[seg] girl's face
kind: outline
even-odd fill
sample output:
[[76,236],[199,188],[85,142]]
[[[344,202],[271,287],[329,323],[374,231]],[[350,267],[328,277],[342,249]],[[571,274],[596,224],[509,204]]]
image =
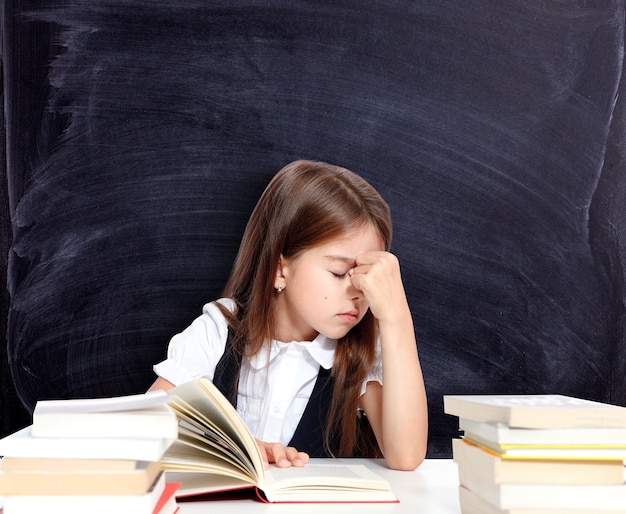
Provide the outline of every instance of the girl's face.
[[344,234],[303,252],[296,257],[289,259],[282,257],[276,273],[275,287],[283,286],[284,290],[277,295],[276,310],[276,339],[284,342],[313,340],[319,333],[334,339],[340,338],[361,321],[369,306],[361,291],[353,286],[348,271],[355,266],[357,256],[367,252],[384,250],[384,246],[376,230],[370,225],[363,225],[355,228]]

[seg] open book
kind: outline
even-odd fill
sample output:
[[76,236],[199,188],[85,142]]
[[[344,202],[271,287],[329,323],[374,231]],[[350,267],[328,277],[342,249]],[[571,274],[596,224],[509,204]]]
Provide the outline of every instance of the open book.
[[329,460],[325,464],[309,463],[301,468],[264,468],[260,452],[254,438],[236,410],[213,384],[208,379],[198,379],[169,390],[172,400],[169,405],[180,418],[178,439],[168,450],[162,460],[163,467],[167,470],[170,481],[181,482],[177,497],[183,497],[238,490],[253,489],[261,500],[269,503],[282,502],[306,503],[317,502],[398,502],[388,482],[363,465],[346,465]]

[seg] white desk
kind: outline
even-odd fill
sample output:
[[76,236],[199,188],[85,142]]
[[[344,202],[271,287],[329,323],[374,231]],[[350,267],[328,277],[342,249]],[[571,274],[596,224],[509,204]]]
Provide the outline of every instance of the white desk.
[[394,471],[387,468],[383,461],[360,459],[336,459],[348,463],[360,463],[364,464],[389,481],[400,503],[386,504],[267,504],[252,500],[235,500],[199,502],[179,502],[181,514],[205,514],[209,512],[224,514],[245,512],[249,514],[259,513],[282,514],[296,512],[300,514],[319,514],[323,512],[327,514],[359,512],[359,514],[414,514],[418,513],[437,514],[460,514],[458,495],[458,471],[456,465],[450,460],[427,459],[417,470],[410,472]]

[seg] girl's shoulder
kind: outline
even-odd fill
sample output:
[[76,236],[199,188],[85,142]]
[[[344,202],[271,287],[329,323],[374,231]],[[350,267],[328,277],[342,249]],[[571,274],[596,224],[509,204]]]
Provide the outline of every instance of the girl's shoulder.
[[223,312],[218,306],[218,304],[226,308],[229,312],[234,313],[235,311],[236,305],[233,299],[229,298],[220,298],[220,299],[210,302],[204,305],[202,312],[207,315],[213,317],[220,318],[224,318]]
[[219,299],[208,303],[203,306],[202,313],[197,321],[204,325],[211,325],[220,334],[220,339],[226,336],[230,325],[228,313],[235,314],[236,308],[236,304],[234,300],[230,298],[221,298]]
[[208,337],[210,340],[215,338],[219,341],[225,340],[228,330],[229,323],[220,305],[230,312],[234,312],[235,306],[235,302],[228,298],[221,298],[205,304],[202,309],[202,313],[194,320],[189,328],[199,336]]

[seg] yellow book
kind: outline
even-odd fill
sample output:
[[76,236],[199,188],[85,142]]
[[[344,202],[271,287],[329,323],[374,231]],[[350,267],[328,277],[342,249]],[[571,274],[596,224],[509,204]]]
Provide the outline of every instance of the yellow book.
[[605,460],[622,461],[626,460],[626,447],[598,447],[557,445],[551,446],[530,445],[524,446],[502,446],[494,444],[488,441],[475,440],[470,437],[464,437],[464,439],[490,452],[504,460],[509,459],[544,460],[548,459],[555,460],[566,460],[570,461],[577,460]]

